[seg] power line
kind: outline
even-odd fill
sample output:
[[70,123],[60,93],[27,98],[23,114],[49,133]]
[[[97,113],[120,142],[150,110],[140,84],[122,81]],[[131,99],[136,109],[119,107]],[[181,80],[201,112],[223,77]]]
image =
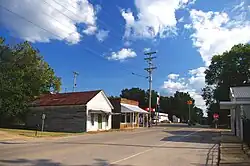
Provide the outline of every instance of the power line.
[[[77,14],[76,14],[71,10],[70,10],[66,7],[57,1],[55,0],[53,0],[53,1],[62,7],[69,11],[77,17],[78,17]],[[109,26],[104,22],[98,19],[95,19],[102,24],[110,29],[114,29]],[[77,8],[69,3],[66,3],[75,9],[78,10]],[[120,40],[119,34],[118,36],[115,36]]]
[[58,35],[57,35],[54,33],[48,30],[33,22],[29,20],[28,20],[24,17],[16,13],[11,10],[9,10],[9,9],[5,7],[0,4],[0,8],[1,7],[11,13],[24,20],[28,22],[41,29],[52,34],[53,35],[62,39],[64,39]]
[[[32,21],[31,21],[17,13],[16,13],[9,9],[5,7],[0,4],[0,7],[11,13],[16,16],[30,23],[38,28],[39,28],[53,35],[54,36],[63,40],[65,40],[68,36],[64,38],[56,34],[49,30],[44,28],[37,24]],[[83,48],[84,50],[93,54],[93,55],[97,55],[96,56],[105,60],[108,61],[106,58],[101,56],[97,53],[91,49],[84,47]],[[127,69],[128,68],[124,68],[121,66],[119,66],[128,72],[132,74],[133,72]]]

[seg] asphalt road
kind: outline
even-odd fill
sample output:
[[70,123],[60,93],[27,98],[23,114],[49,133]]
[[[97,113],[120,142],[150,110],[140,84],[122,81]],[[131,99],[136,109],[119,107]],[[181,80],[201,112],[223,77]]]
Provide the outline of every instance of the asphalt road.
[[218,152],[215,138],[219,134],[216,130],[201,128],[192,128],[184,126],[174,126],[164,126],[147,129],[139,129],[135,131],[118,132],[114,132],[94,134],[85,134],[78,136],[48,140],[22,141],[0,142],[0,166],[17,166],[15,165],[28,166],[92,166],[90,165],[99,166],[183,166],[195,166],[216,165]]

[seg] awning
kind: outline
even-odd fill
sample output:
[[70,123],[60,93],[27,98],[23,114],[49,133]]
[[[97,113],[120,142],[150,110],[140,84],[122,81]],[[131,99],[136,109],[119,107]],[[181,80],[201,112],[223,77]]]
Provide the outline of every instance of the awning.
[[125,104],[121,103],[121,112],[124,113],[130,113],[134,112],[148,114],[148,112],[142,109],[137,106],[128,104]]
[[235,106],[238,105],[250,105],[250,101],[223,101],[225,102],[220,102],[220,109],[230,109]]

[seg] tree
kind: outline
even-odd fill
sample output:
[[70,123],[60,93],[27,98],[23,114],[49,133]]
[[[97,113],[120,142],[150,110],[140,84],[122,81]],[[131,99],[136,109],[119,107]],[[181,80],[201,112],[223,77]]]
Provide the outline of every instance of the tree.
[[229,51],[224,52],[222,55],[215,55],[212,59],[211,64],[205,72],[206,76],[205,75],[206,86],[203,90],[203,97],[206,101],[206,105],[208,106],[209,115],[211,116],[215,112],[220,114],[220,119],[224,119],[219,123],[227,123],[227,116],[228,112],[223,111],[219,109],[219,101],[229,101],[229,88],[236,86],[250,86],[250,45],[248,44],[242,45],[244,44],[240,44],[236,45]]
[[129,89],[123,89],[121,92],[121,93],[120,97],[129,99],[138,101],[139,102],[139,106],[141,107],[145,107],[147,103],[146,102],[146,97],[147,99],[146,93],[143,89],[137,88],[133,88]]
[[61,82],[60,78],[56,76],[52,68],[43,60],[42,56],[39,55],[39,51],[34,49],[28,42],[21,43],[12,47],[4,43],[4,39],[1,38],[0,43],[0,124],[11,122],[22,119],[25,115],[29,104],[32,101],[38,96],[44,93],[48,93],[51,91],[56,92],[60,91]]

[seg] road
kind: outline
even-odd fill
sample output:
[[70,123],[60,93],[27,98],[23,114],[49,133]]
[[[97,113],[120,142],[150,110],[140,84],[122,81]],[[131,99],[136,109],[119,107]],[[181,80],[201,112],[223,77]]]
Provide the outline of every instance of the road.
[[24,141],[0,142],[0,165],[7,166],[9,165],[14,166],[18,165],[25,166],[94,166],[189,166],[187,165],[195,166],[216,165],[217,153],[218,155],[216,140],[213,140],[220,134],[216,131],[211,129],[201,128],[192,128],[185,126],[174,126],[163,126],[146,129],[138,129],[135,131],[113,132],[94,134],[86,134],[75,136],[48,140]]

